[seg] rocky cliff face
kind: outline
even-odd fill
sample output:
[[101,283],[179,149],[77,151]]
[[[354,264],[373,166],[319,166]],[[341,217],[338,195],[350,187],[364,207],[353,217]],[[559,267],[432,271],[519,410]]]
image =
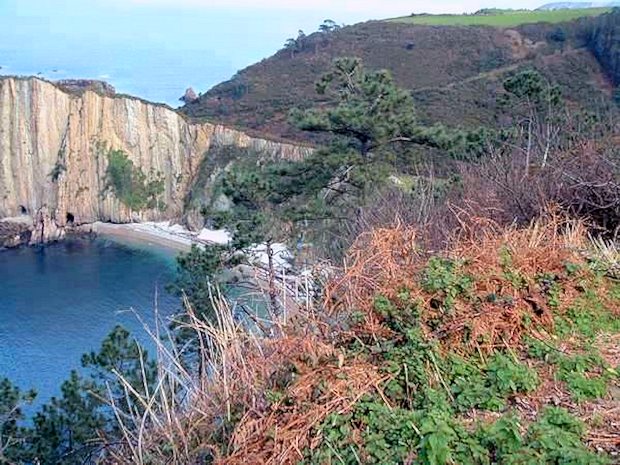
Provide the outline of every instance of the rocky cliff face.
[[[79,225],[100,221],[119,223],[146,220],[180,219],[184,214],[185,199],[193,184],[205,157],[219,152],[213,148],[230,146],[251,151],[272,158],[299,159],[308,153],[310,149],[250,137],[244,133],[213,124],[192,124],[169,107],[149,103],[136,98],[107,96],[88,91],[80,95],[70,94],[51,83],[34,78],[23,79],[7,78],[0,80],[0,218],[30,215],[33,219],[37,234],[33,234],[33,240],[50,240],[61,236],[66,225]],[[161,199],[166,205],[166,210],[130,211],[107,187],[106,177],[107,157],[102,149],[104,145],[113,149],[122,149],[143,173],[162,173],[166,188]]]
[[609,77],[616,86],[620,86],[620,9],[616,9],[610,13],[602,16],[597,19],[588,45],[601,64],[603,68]]

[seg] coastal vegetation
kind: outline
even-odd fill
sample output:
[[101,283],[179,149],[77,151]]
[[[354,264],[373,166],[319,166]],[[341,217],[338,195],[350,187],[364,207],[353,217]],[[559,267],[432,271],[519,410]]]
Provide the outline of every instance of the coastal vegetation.
[[116,327],[102,342],[100,351],[82,355],[82,371],[73,370],[70,376],[60,387],[61,394],[42,405],[29,421],[25,421],[23,407],[37,398],[34,391],[23,392],[7,379],[0,380],[0,463],[15,464],[60,464],[93,463],[97,461],[104,447],[114,438],[120,438],[116,415],[133,415],[144,411],[144,406],[137,402],[138,398],[149,392],[157,378],[157,367],[153,361],[148,361],[148,354],[122,327]]
[[[534,59],[483,77],[493,82],[492,104],[480,110],[489,116],[467,126],[423,117],[415,91],[401,86],[389,70],[369,68],[360,57],[334,59],[314,85],[310,103],[274,102],[289,124],[318,146],[303,160],[268,160],[258,156],[228,163],[218,172],[211,201],[201,206],[206,224],[229,231],[229,244],[194,248],[178,258],[178,277],[172,287],[182,299],[183,313],[156,332],[157,358],[153,359],[120,327],[105,339],[99,352],[83,356],[84,373],[73,372],[61,388],[62,395],[42,407],[29,424],[23,421],[22,407],[35,393],[19,391],[9,380],[0,381],[0,463],[195,464],[505,464],[612,464],[620,451],[618,413],[620,406],[620,253],[615,242],[620,234],[620,163],[618,114],[608,95],[605,103],[571,100],[571,89]],[[125,152],[105,148],[108,184],[115,196],[131,209],[156,208],[163,181],[136,168]],[[277,59],[289,62],[306,53],[321,54],[301,33]],[[278,266],[274,256],[278,242],[295,251],[289,266]],[[242,284],[259,297],[252,306],[227,291]],[[327,23],[322,39],[348,33],[346,29]],[[556,32],[555,42],[577,42],[569,27],[566,36]],[[237,101],[249,94],[228,88],[221,90]],[[462,64],[478,81],[480,63]],[[257,260],[257,247],[262,247],[266,261]],[[207,177],[205,165],[197,176]],[[512,14],[492,12],[490,17]]]
[[[183,411],[181,418],[154,428],[142,437],[144,450],[156,463],[177,456],[178,464],[196,457],[184,448],[206,449],[216,463],[534,463],[612,463],[602,450],[612,447],[615,431],[608,430],[614,402],[612,392],[618,381],[618,361],[615,349],[618,334],[617,291],[608,274],[611,264],[596,254],[588,258],[579,251],[592,251],[582,225],[551,215],[525,228],[485,229],[476,236],[462,237],[437,257],[418,247],[417,231],[402,226],[373,230],[359,237],[347,256],[346,266],[324,285],[325,299],[318,299],[311,312],[298,314],[293,322],[273,321],[278,331],[270,337],[247,332],[230,320],[225,306],[216,320],[197,332],[216,336],[209,356],[211,376],[201,382],[186,380],[193,394],[192,407]],[[134,461],[136,449],[117,450],[115,460]],[[181,434],[184,447],[168,451],[170,434]],[[175,423],[186,425],[174,433]]]
[[[612,59],[618,54],[613,51],[619,14],[612,12],[559,23],[529,23],[507,28],[448,26],[438,27],[391,21],[371,21],[340,28],[328,33],[306,33],[293,52],[288,47],[261,62],[240,71],[228,81],[219,84],[203,94],[198,100],[181,108],[183,113],[198,120],[214,120],[255,133],[305,143],[322,143],[319,134],[302,131],[288,123],[288,113],[293,108],[307,109],[324,104],[325,98],[315,92],[315,84],[330,68],[333,60],[346,56],[359,57],[369,71],[390,70],[396,85],[413,93],[420,121],[430,125],[439,124],[469,129],[496,125],[497,102],[495,96],[502,91],[502,82],[516,71],[534,69],[565,90],[564,96],[576,107],[593,112],[610,103],[608,79],[616,80]],[[273,86],[281,76],[286,76],[295,85]],[[544,12],[540,14],[565,14],[556,12]]]
[[[387,73],[367,73],[357,59],[336,60],[332,72],[317,84],[317,91],[331,96],[331,107],[291,113],[291,120],[305,130],[326,132],[330,142],[305,161],[230,172],[223,181],[232,200],[231,210],[218,226],[229,226],[235,237],[266,230],[250,218],[268,213],[270,241],[275,231],[312,224],[304,233],[331,264],[327,277],[315,277],[319,292],[288,320],[281,311],[271,311],[260,332],[235,323],[227,304],[206,284],[200,299],[209,298],[210,318],[194,311],[190,298],[184,330],[192,332],[194,341],[212,341],[198,354],[207,376],[199,381],[186,379],[184,385],[199,408],[181,409],[174,422],[156,426],[132,445],[113,451],[113,460],[134,461],[138,450],[158,461],[192,461],[200,449],[213,463],[328,463],[513,464],[610,463],[617,450],[617,424],[610,420],[618,401],[619,369],[616,346],[620,330],[616,276],[620,254],[605,238],[617,235],[617,168],[616,123],[586,114],[569,116],[559,89],[533,70],[516,73],[503,83],[502,105],[507,116],[505,129],[467,133],[417,125],[409,96],[394,85]],[[468,154],[454,183],[429,191],[410,183],[394,182],[412,168],[411,147]],[[181,434],[183,447],[168,451],[170,434]],[[422,218],[407,214],[426,202],[428,215]],[[150,424],[171,414],[165,409],[148,415]],[[194,276],[187,257],[180,263],[187,276]],[[351,243],[336,231],[355,230]],[[331,232],[325,242],[311,231]],[[252,226],[248,232],[235,226],[240,220]],[[387,218],[367,213],[387,209]],[[389,206],[386,191],[400,202]],[[218,250],[193,251],[206,257]],[[335,236],[340,243],[337,254],[332,250]],[[581,128],[566,132],[555,128]]]
[[107,160],[106,176],[107,186],[122,203],[132,210],[139,211],[146,209],[150,209],[165,210],[165,205],[159,199],[160,195],[164,192],[164,181],[163,176],[159,173],[151,173],[147,176],[140,168],[136,167],[126,153],[121,150],[116,150],[102,146],[99,150],[103,151]]

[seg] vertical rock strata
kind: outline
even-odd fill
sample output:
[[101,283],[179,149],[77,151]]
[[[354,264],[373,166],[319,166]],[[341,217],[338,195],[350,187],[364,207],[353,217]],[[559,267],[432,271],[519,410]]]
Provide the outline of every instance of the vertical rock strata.
[[[29,215],[33,218],[35,230],[44,233],[32,235],[35,241],[60,238],[67,223],[81,225],[99,221],[122,223],[135,221],[179,219],[184,215],[185,197],[191,188],[204,157],[215,147],[231,146],[252,151],[271,158],[300,159],[309,152],[307,148],[255,138],[238,131],[207,123],[193,124],[167,106],[152,104],[132,97],[100,95],[91,91],[76,95],[68,93],[49,82],[33,78],[6,78],[0,80],[0,218]],[[162,173],[166,190],[161,199],[167,205],[165,210],[131,211],[106,188],[107,157],[101,145],[125,151],[134,164],[145,173]],[[48,223],[42,229],[39,221]]]

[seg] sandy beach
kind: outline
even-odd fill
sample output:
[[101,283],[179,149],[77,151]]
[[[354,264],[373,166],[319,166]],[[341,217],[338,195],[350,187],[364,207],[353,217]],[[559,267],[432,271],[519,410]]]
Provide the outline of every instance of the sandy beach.
[[[97,222],[92,225],[92,232],[102,237],[106,237],[128,243],[143,244],[164,248],[176,252],[186,252],[191,250],[192,245],[204,246],[216,244],[225,245],[230,241],[230,234],[224,230],[215,230],[203,229],[199,232],[192,232],[180,225],[167,222],[152,222],[120,224]],[[278,268],[289,268],[292,256],[285,243],[272,243],[274,264]],[[246,251],[255,262],[266,266],[268,262],[267,252],[264,244],[257,244]]]
[[157,223],[151,222],[143,223],[121,224],[115,224],[98,222],[93,225],[92,231],[102,237],[116,238],[126,242],[136,242],[166,248],[178,252],[188,252],[191,248],[192,244],[206,244],[209,242],[198,238],[199,234],[191,232],[178,225],[171,225],[167,222]]

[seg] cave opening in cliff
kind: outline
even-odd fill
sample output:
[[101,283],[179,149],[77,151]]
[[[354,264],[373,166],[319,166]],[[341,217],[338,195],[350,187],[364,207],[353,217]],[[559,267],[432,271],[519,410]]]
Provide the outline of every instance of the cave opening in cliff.
[[28,210],[27,209],[24,205],[20,205],[19,207],[21,215],[26,215],[28,214]]
[[67,212],[66,217],[66,223],[69,225],[73,225],[75,221],[75,217],[73,213]]

